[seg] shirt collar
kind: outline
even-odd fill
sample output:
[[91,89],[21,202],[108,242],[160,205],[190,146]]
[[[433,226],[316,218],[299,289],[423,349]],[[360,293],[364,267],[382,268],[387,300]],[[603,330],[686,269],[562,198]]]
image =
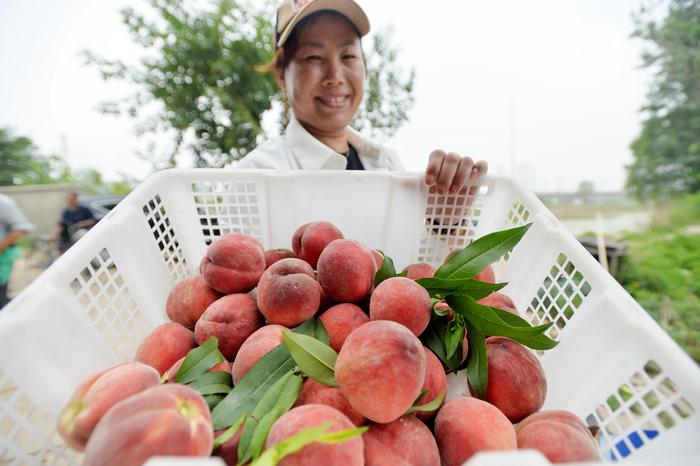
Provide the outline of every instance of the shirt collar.
[[302,169],[332,169],[345,170],[347,162],[345,157],[324,144],[309,133],[292,114],[285,135],[295,157],[299,163]]

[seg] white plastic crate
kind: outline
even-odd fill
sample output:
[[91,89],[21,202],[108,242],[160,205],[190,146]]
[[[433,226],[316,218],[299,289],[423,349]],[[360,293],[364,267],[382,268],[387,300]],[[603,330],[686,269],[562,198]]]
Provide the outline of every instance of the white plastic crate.
[[[80,456],[65,447],[54,428],[58,414],[79,382],[95,371],[132,358],[139,343],[152,328],[166,320],[165,301],[175,282],[195,273],[209,243],[222,233],[241,232],[257,237],[266,248],[290,247],[292,232],[303,223],[316,220],[331,220],[346,236],[391,255],[399,269],[417,260],[439,265],[447,253],[487,233],[532,222],[533,226],[510,255],[495,266],[498,281],[510,281],[504,292],[513,298],[522,316],[534,324],[555,322],[548,333],[561,344],[540,356],[549,384],[544,409],[568,409],[599,428],[601,456],[605,461],[645,462],[671,457],[700,461],[700,369],[565,229],[534,195],[506,178],[484,177],[469,196],[444,197],[427,193],[419,173],[403,173],[304,171],[284,172],[201,169],[164,171],[149,178],[0,313],[0,466],[80,464]],[[548,464],[526,452],[512,452],[514,464],[533,465]],[[433,217],[456,217],[453,228],[439,227]],[[454,393],[464,389],[464,377],[451,379]]]

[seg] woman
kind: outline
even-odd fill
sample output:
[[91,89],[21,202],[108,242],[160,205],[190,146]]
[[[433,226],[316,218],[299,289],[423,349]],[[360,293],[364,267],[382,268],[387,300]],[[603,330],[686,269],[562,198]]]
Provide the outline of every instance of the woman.
[[[274,73],[283,95],[292,110],[292,116],[284,135],[261,145],[240,161],[238,168],[403,170],[402,164],[395,153],[365,138],[348,126],[354,117],[363,99],[366,70],[360,39],[369,32],[370,24],[364,12],[353,0],[284,0],[278,9],[275,27],[276,55],[269,67]],[[433,192],[454,194],[460,191],[468,178],[476,178],[488,172],[485,161],[474,163],[471,158],[440,150],[430,153],[424,179]]]

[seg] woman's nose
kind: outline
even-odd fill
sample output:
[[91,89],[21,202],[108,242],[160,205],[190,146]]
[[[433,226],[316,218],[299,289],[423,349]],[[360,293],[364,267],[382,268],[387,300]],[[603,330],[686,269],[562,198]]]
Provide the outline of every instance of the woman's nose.
[[341,63],[337,60],[329,60],[325,68],[324,72],[324,76],[323,83],[326,85],[335,85],[341,83],[343,78],[342,75],[342,70]]

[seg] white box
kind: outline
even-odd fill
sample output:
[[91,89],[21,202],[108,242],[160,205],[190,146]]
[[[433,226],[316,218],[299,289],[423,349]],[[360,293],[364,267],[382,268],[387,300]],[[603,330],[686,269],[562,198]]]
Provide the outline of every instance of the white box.
[[[348,237],[391,255],[399,270],[409,263],[423,261],[438,265],[450,250],[465,247],[474,237],[530,222],[534,224],[510,256],[495,266],[498,281],[510,281],[504,292],[512,297],[523,317],[535,324],[555,322],[548,334],[561,344],[540,356],[549,382],[545,409],[567,409],[600,428],[601,456],[606,460],[648,461],[655,458],[700,458],[700,369],[594,259],[535,196],[509,179],[489,176],[480,180],[472,195],[452,197],[458,206],[426,191],[420,173],[337,172],[192,169],[163,171],[146,180],[0,313],[0,465],[79,464],[80,456],[67,449],[55,431],[56,418],[78,383],[97,370],[132,358],[139,343],[154,326],[166,321],[165,301],[175,282],[195,273],[210,240],[223,233],[242,232],[258,238],[266,248],[291,247],[291,234],[301,224],[316,220],[330,220]],[[430,219],[435,216],[459,216],[454,228],[439,227]],[[513,452],[526,465],[532,454]]]

